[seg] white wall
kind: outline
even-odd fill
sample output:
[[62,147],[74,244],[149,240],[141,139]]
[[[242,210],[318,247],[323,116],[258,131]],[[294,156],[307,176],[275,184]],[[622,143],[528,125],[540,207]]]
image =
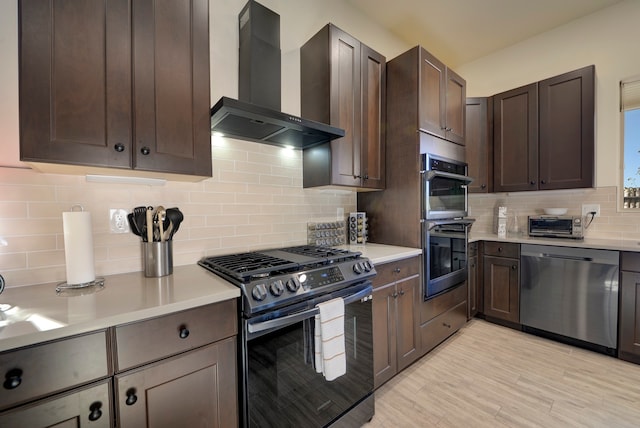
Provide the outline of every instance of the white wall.
[[620,182],[621,154],[621,123],[619,109],[619,80],[640,74],[640,57],[638,43],[640,39],[640,1],[629,0],[610,7],[498,52],[462,66],[456,70],[467,80],[467,96],[488,96],[595,63],[596,71],[596,187],[615,186]]

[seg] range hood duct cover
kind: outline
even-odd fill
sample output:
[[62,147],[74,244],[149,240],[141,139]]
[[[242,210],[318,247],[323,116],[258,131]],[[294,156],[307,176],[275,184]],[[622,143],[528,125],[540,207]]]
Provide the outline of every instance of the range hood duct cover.
[[250,0],[239,14],[239,101],[223,96],[211,109],[211,131],[220,133],[228,137],[299,149],[303,149],[327,142],[345,135],[345,130],[328,125],[281,112],[281,65],[280,42],[280,16],[274,12],[254,1]]

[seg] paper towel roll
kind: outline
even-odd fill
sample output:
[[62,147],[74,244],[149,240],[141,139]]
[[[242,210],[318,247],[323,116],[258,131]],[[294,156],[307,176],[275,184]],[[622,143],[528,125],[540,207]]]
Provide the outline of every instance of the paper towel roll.
[[74,211],[70,212],[63,212],[63,225],[66,267],[67,283],[71,285],[77,285],[94,281],[95,279],[94,254],[92,232],[91,216],[89,212],[81,211]]

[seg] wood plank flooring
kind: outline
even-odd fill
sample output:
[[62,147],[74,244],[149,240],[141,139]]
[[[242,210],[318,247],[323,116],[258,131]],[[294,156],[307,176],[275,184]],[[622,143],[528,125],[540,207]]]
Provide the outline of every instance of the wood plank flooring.
[[444,343],[385,384],[376,391],[375,416],[364,428],[429,427],[546,427],[640,427],[640,366],[611,357],[541,338],[480,320],[474,319]]

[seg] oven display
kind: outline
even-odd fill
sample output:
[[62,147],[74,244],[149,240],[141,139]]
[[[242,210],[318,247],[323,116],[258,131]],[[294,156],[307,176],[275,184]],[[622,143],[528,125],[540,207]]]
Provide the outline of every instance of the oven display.
[[312,271],[305,274],[300,274],[299,279],[305,289],[311,289],[324,286],[345,280],[338,266],[324,269]]

